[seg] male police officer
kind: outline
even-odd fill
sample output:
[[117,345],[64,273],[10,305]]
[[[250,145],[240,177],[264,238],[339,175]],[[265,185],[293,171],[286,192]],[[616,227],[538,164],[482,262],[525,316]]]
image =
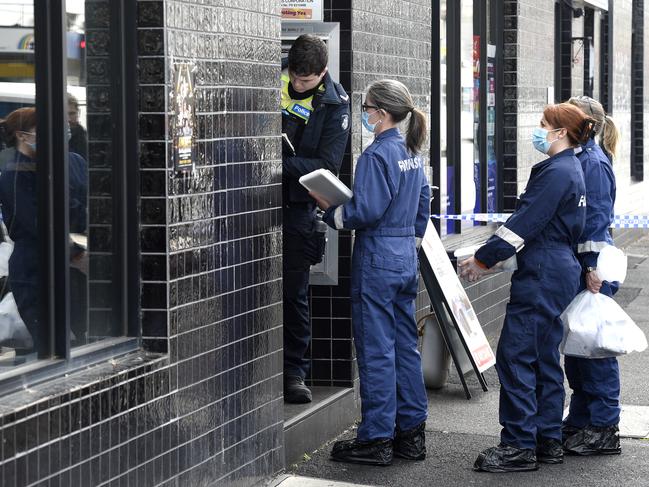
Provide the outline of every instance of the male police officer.
[[312,35],[302,35],[293,43],[288,56],[287,69],[282,74],[281,106],[282,110],[282,129],[291,143],[283,146],[283,273],[284,331],[284,398],[287,403],[307,403],[311,401],[311,391],[304,385],[309,363],[305,356],[311,337],[308,298],[309,267],[321,261],[324,250],[325,239],[316,222],[315,202],[297,180],[303,175],[322,167],[338,174],[347,143],[349,127],[349,97],[340,84],[333,81],[327,70],[327,47],[321,39]]

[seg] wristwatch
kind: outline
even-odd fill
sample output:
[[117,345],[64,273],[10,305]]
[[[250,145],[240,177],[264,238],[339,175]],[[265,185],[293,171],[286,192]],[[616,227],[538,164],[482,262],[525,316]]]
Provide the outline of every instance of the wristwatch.
[[594,267],[588,266],[586,269],[586,273],[590,273],[591,272],[596,271],[596,267]]

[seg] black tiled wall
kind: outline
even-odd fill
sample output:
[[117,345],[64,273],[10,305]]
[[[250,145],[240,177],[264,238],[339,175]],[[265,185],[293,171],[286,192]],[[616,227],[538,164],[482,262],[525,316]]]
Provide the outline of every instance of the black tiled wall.
[[[141,292],[143,351],[3,397],[0,406],[0,485],[5,486],[165,486],[253,485],[283,468],[283,434],[281,302],[281,160],[279,99],[280,35],[279,3],[273,0],[226,2],[142,0],[138,2],[138,55],[142,284]],[[170,115],[169,98],[174,62],[191,62],[195,67],[198,127],[198,159],[193,173],[177,173],[172,168],[169,137],[166,128]],[[110,72],[105,55],[98,51],[89,58],[89,84],[104,85]],[[104,243],[110,229],[101,218],[91,217],[91,245]],[[104,128],[103,118],[89,110],[90,145],[103,143],[104,132],[95,127],[95,117]],[[107,19],[98,14],[88,20],[89,55],[93,30],[101,32]],[[98,12],[108,0],[86,2]],[[110,171],[91,160],[91,172]],[[92,196],[91,211],[100,205],[101,195]]]
[[[341,170],[341,178],[347,185],[352,186],[353,164],[362,151],[360,115],[361,94],[372,81],[386,77],[398,79],[406,84],[414,96],[416,105],[430,114],[430,84],[431,14],[430,3],[423,0],[394,2],[386,0],[325,0],[324,21],[340,22],[340,81],[351,97],[352,132]],[[351,253],[353,241],[350,231],[340,231],[339,236],[339,285],[335,287],[316,286],[311,289],[311,311],[313,328],[311,382],[316,385],[350,386],[357,375],[352,345],[350,287]],[[417,301],[418,317],[427,312],[429,305],[428,297],[422,287]]]

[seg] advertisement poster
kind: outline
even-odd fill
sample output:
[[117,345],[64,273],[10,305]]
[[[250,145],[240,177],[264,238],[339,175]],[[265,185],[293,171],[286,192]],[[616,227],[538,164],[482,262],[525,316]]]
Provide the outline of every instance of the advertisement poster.
[[444,297],[452,312],[460,334],[466,344],[479,372],[483,372],[495,364],[495,356],[485,335],[469,299],[449,259],[446,251],[433,224],[430,220],[422,242],[422,249],[443,293]]
[[173,114],[172,124],[173,138],[173,152],[174,166],[176,170],[191,170],[194,164],[196,129],[194,88],[192,66],[188,63],[176,63],[174,67],[174,89],[172,98]]
[[[475,201],[473,211],[475,213],[482,213],[482,208],[481,196],[482,194],[482,165],[480,159],[480,74],[480,58],[481,54],[480,45],[480,36],[474,34],[473,39],[473,98],[472,102],[474,135],[473,133],[473,179],[475,187]],[[474,226],[480,223],[474,222]]]
[[488,91],[487,96],[487,199],[487,212],[492,213],[497,212],[497,203],[496,199],[497,191],[497,181],[498,171],[495,148],[496,101],[496,73],[495,71],[496,45],[488,45],[487,54],[487,87]]
[[323,21],[323,4],[324,0],[304,0],[300,1],[290,0],[281,0],[281,18],[284,20],[298,20],[319,21]]

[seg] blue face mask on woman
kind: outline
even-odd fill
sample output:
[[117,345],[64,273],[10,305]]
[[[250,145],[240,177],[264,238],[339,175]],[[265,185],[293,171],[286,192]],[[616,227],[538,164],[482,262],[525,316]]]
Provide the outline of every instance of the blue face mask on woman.
[[377,124],[370,124],[369,122],[369,118],[370,114],[368,112],[364,111],[362,113],[362,123],[363,125],[369,132],[374,133]]
[[548,131],[548,130],[541,127],[536,127],[532,135],[532,142],[535,148],[539,151],[545,154],[549,152],[551,145],[559,139],[555,139],[555,140],[551,142],[547,140],[547,136],[550,132],[554,132],[562,129],[561,128]]

